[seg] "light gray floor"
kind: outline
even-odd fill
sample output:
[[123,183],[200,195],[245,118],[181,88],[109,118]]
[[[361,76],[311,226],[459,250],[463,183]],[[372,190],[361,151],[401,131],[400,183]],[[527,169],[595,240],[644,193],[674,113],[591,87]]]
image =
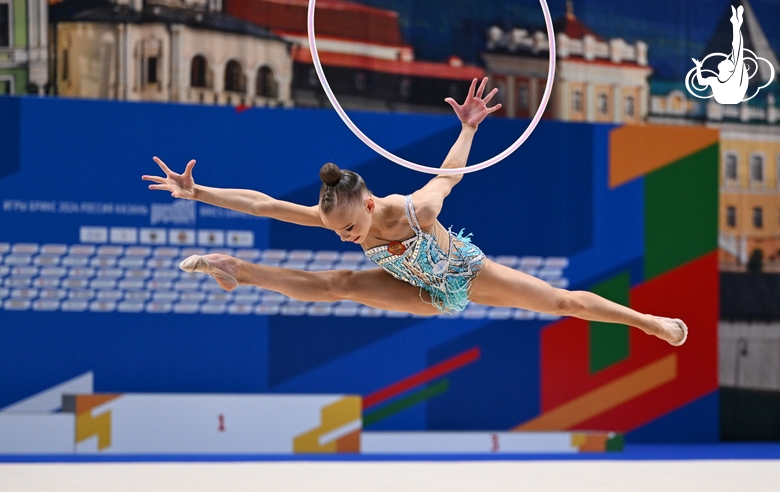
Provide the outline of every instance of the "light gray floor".
[[492,491],[533,492],[537,491],[618,492],[780,492],[780,461],[568,461],[476,462],[327,462],[243,463],[6,464],[0,464],[0,492],[242,492],[294,492],[298,491],[329,492],[473,492]]

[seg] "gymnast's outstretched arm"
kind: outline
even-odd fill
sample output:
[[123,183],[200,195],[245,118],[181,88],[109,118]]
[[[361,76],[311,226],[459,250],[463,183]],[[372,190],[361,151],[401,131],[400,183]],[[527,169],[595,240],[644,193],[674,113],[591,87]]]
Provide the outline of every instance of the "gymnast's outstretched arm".
[[[501,103],[489,108],[486,105],[499,90],[495,88],[483,98],[488,79],[485,77],[477,90],[476,85],[478,79],[473,79],[467,98],[461,106],[453,98],[444,99],[451,106],[462,123],[461,133],[442,164],[441,168],[446,169],[465,167],[467,162],[474,136],[480,123],[490,114],[501,108]],[[444,199],[448,196],[452,189],[462,178],[463,174],[443,174],[435,177],[413,195],[417,217],[423,225],[433,222],[438,216],[443,206]]]
[[149,186],[149,189],[169,191],[174,198],[195,200],[212,205],[253,215],[266,217],[306,226],[325,227],[321,220],[317,205],[309,207],[275,199],[266,194],[257,191],[242,189],[225,189],[208,187],[195,184],[192,173],[196,160],[191,160],[187,165],[184,173],[178,174],[170,170],[164,162],[155,156],[155,161],[166,175],[165,177],[144,175],[141,179],[158,183]]

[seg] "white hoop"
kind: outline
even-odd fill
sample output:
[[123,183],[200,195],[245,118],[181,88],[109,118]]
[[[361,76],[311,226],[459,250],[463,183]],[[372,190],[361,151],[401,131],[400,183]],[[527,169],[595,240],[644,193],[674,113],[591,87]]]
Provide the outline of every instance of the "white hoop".
[[464,174],[478,171],[493,165],[507,157],[523,144],[533,131],[541,118],[548,103],[551,93],[555,70],[555,42],[553,26],[548,6],[545,0],[540,0],[541,5],[545,19],[549,45],[549,64],[546,87],[539,108],[525,132],[506,150],[494,157],[483,162],[468,167],[444,169],[420,165],[401,158],[384,149],[369,138],[355,125],[345,112],[334,95],[324,74],[317,50],[314,27],[314,17],[316,0],[309,0],[308,13],[308,40],[314,66],[318,77],[328,98],[342,120],[353,133],[369,147],[382,156],[404,167],[420,172],[431,174]]

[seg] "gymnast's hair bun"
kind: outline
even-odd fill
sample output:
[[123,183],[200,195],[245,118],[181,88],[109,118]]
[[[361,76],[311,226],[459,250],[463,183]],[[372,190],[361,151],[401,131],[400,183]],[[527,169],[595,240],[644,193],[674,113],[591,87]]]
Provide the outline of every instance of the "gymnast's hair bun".
[[341,178],[341,171],[338,166],[332,163],[327,163],[323,165],[320,171],[320,177],[323,183],[330,186],[334,186],[338,184]]

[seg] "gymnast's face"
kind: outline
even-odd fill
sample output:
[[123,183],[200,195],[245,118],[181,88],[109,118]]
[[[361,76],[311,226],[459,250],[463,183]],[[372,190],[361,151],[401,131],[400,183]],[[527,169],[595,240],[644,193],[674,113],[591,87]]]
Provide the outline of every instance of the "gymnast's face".
[[328,214],[321,214],[322,221],[328,228],[332,230],[345,242],[353,242],[357,244],[361,244],[365,241],[372,222],[372,214],[375,208],[375,203],[373,198],[369,196],[363,200],[355,203],[337,207]]

